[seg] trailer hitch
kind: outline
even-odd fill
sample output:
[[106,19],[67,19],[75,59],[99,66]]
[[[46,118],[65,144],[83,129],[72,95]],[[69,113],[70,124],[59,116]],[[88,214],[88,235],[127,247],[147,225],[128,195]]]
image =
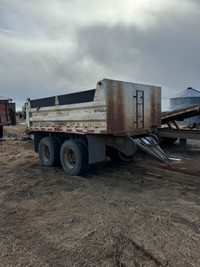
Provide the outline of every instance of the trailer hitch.
[[165,153],[161,148],[155,138],[152,136],[143,137],[135,139],[129,136],[130,140],[136,144],[138,148],[139,148],[148,154],[157,159],[170,165],[172,164],[173,160],[170,160]]

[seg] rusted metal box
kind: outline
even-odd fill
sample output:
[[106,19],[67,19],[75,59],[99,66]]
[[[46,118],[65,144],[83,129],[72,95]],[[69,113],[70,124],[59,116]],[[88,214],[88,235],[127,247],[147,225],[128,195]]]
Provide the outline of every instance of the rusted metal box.
[[0,100],[0,126],[9,125],[11,123],[10,114],[9,102],[5,100]]
[[107,79],[103,79],[97,83],[96,89],[77,93],[41,99],[27,101],[27,122],[28,128],[31,132],[38,131],[63,132],[83,134],[109,134],[122,136],[129,135],[137,135],[146,134],[161,125],[161,87],[119,81]]
[[155,128],[159,127],[161,123],[161,88],[154,86],[125,82],[105,79],[98,83],[97,90],[103,90],[105,95],[106,100],[107,120],[107,133],[111,133],[116,135],[125,134],[135,135],[145,133],[143,132],[151,131]]

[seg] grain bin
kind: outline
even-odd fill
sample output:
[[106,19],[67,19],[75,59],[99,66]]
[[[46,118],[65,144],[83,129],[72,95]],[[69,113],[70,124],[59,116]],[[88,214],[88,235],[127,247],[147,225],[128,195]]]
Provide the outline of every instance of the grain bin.
[[[200,104],[200,91],[197,90],[192,88],[193,87],[188,87],[187,89],[181,92],[172,98],[170,98],[170,111],[171,111],[189,106],[195,104]],[[179,122],[177,123],[183,124],[187,124],[196,123],[200,120],[199,119],[198,117],[192,117]]]

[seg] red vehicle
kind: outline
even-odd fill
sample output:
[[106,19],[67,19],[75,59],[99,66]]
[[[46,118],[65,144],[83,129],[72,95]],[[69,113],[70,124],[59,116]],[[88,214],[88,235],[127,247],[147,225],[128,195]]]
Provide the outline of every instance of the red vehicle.
[[12,116],[10,107],[9,106],[10,99],[4,98],[5,97],[0,97],[0,138],[4,137],[3,136],[3,126],[12,124],[11,116]]

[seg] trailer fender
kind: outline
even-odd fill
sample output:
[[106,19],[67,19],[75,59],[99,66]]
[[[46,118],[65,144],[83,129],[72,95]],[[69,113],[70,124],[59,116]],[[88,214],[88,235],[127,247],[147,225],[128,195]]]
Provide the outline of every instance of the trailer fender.
[[96,135],[87,135],[88,145],[88,158],[89,164],[91,164],[105,160],[106,156],[106,138],[102,136]]
[[88,144],[89,164],[90,164],[98,162],[105,160],[106,156],[106,146],[112,147],[113,148],[124,154],[124,155],[128,157],[133,155],[136,151],[138,146],[127,137],[117,137],[109,136],[91,135],[87,135]]
[[37,154],[39,150],[39,144],[42,138],[45,137],[49,136],[49,134],[44,132],[43,133],[39,132],[34,132],[34,149]]

